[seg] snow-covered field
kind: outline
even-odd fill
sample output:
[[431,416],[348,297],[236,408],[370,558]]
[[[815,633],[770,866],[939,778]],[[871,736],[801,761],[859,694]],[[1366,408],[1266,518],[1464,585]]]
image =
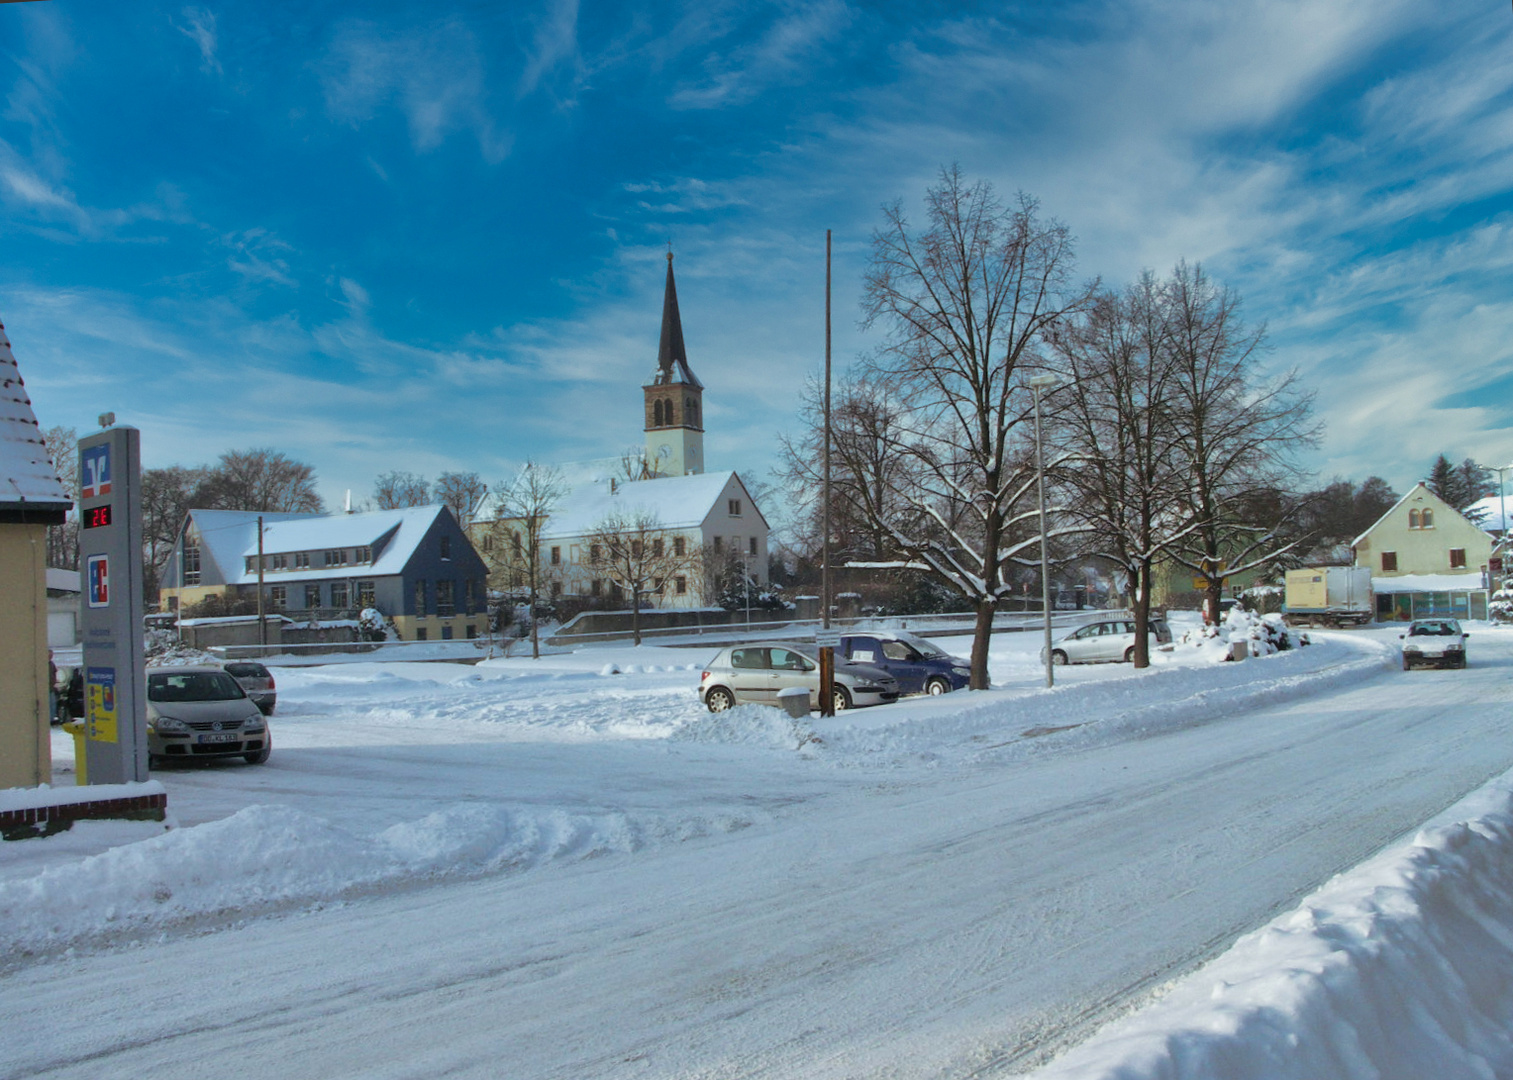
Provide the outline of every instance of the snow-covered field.
[[[1239,664],[1213,664],[1213,648],[1178,647],[1142,673],[1120,664],[1059,669],[1056,690],[1043,689],[1036,634],[998,635],[991,665],[995,688],[799,722],[758,706],[710,717],[692,696],[707,650],[617,647],[478,664],[362,663],[279,669],[273,757],[267,765],[200,764],[154,774],[169,792],[170,826],[87,822],[53,838],[0,845],[0,1075],[46,1075],[612,1076],[995,1075],[1043,1065],[1052,1076],[1475,1076],[1512,1070],[1513,963],[1513,786],[1501,779],[1413,836],[1451,802],[1513,766],[1509,692],[1513,634],[1476,625],[1469,672],[1395,672],[1395,632],[1314,635],[1314,646]],[[71,745],[55,737],[58,783],[71,782]]]

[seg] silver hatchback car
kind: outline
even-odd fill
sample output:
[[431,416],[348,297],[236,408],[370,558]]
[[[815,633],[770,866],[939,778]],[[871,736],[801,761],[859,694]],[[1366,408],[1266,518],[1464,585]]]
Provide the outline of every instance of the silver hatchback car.
[[[698,692],[700,701],[712,712],[722,712],[737,704],[756,703],[778,706],[780,691],[794,686],[809,689],[811,709],[819,706],[819,677],[817,653],[815,646],[784,642],[738,645],[722,650],[702,671]],[[848,661],[837,654],[834,677],[836,710],[895,701],[900,694],[897,679],[876,668]]]
[[267,762],[271,749],[271,738],[264,715],[232,676],[218,666],[164,666],[147,668],[147,712],[149,761],[153,764],[193,758],[241,756],[251,765]]
[[[1136,636],[1136,625],[1133,619],[1126,617],[1100,619],[1086,624],[1064,635],[1053,643],[1051,657],[1054,664],[1094,662],[1130,662],[1133,658]],[[1163,619],[1153,618],[1149,622],[1148,645],[1151,650],[1172,641],[1171,632]],[[1042,648],[1040,655],[1043,663],[1046,654]]]

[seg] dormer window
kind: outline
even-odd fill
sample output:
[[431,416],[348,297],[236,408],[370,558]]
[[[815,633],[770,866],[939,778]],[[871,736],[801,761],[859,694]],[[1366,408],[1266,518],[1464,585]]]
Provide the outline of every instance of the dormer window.
[[371,563],[373,560],[373,554],[371,546],[363,546],[356,549],[355,556],[355,561],[361,563]]

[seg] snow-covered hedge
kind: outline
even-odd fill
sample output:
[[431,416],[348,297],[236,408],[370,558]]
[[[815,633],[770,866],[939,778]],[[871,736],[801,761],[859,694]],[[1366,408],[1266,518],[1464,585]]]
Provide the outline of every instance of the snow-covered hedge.
[[1221,622],[1204,626],[1184,633],[1178,646],[1207,650],[1212,660],[1219,662],[1230,659],[1233,652],[1232,644],[1245,641],[1249,656],[1266,656],[1310,643],[1307,635],[1287,627],[1279,613],[1263,615],[1237,605],[1229,610]]
[[1494,624],[1504,624],[1513,623],[1513,592],[1504,587],[1493,594],[1488,610],[1488,617]]

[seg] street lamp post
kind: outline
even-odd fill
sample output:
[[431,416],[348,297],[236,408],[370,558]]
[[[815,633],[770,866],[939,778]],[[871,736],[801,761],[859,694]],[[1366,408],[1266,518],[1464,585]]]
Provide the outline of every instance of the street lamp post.
[[1034,397],[1034,421],[1040,537],[1042,603],[1044,631],[1044,654],[1046,686],[1051,689],[1054,685],[1054,664],[1052,656],[1052,618],[1050,600],[1048,550],[1045,493],[1045,474],[1042,441],[1041,418],[1041,396],[1043,391],[1055,385],[1058,380],[1054,375],[1047,373],[1031,377],[1028,381]]

